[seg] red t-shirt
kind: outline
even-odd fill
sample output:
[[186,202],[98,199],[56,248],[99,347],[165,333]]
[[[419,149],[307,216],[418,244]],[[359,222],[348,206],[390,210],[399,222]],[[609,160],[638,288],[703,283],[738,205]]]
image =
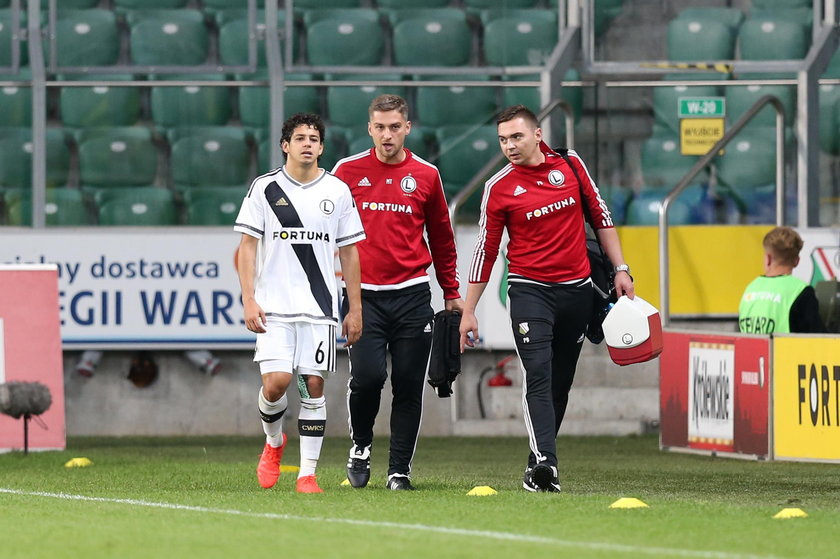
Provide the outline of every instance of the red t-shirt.
[[[366,239],[356,245],[359,251],[363,289],[377,291],[395,290],[428,281],[427,267],[434,262],[437,280],[443,290],[445,299],[460,298],[455,241],[439,171],[435,166],[416,156],[406,149],[406,158],[398,164],[383,164],[371,149],[338,161],[332,173],[349,185],[364,226]],[[424,234],[424,228],[428,239],[428,245]]]
[[569,150],[568,155],[583,183],[579,185],[572,170],[561,156],[542,144],[541,148],[546,157],[545,163],[534,166],[509,164],[486,182],[481,207],[480,228],[469,274],[469,282],[474,283],[487,282],[498,253],[503,231],[507,227],[509,239],[507,254],[511,282],[518,277],[549,283],[571,282],[587,278],[590,272],[586,246],[582,201],[586,204],[593,228],[599,229],[614,227],[610,213],[582,160],[574,151]]

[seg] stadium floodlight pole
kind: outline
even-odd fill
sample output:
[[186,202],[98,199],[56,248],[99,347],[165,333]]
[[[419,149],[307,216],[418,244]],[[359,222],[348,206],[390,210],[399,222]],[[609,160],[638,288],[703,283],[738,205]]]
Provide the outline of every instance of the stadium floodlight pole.
[[758,99],[704,155],[700,157],[694,165],[663,200],[659,208],[659,264],[660,314],[663,326],[668,326],[670,322],[669,285],[669,231],[667,218],[670,205],[689,184],[693,178],[709,164],[718,154],[758,113],[767,104],[772,105],[776,112],[776,221],[778,226],[783,223],[784,179],[784,107],[778,97],[766,95]]

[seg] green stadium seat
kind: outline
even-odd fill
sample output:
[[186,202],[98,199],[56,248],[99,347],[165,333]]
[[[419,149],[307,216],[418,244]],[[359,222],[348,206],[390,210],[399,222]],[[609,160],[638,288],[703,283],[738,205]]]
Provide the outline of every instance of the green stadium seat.
[[[32,157],[33,149],[31,128],[0,128],[0,188],[27,189],[32,187]],[[46,186],[50,188],[63,186],[67,184],[70,167],[70,153],[63,130],[49,127],[46,131],[46,168],[47,179]]]
[[[230,88],[223,86],[156,86],[151,88],[150,99],[151,116],[155,124],[160,127],[221,125],[227,123],[231,117],[232,103]],[[222,74],[175,74],[159,76],[155,79],[168,80],[180,80],[221,81],[227,78]]]
[[345,22],[366,21],[373,22],[378,24],[381,16],[377,10],[369,8],[317,8],[315,9],[308,9],[303,11],[302,19],[303,23],[306,28],[317,22],[329,19],[337,19]]
[[238,186],[206,187],[197,187],[184,191],[184,199],[186,207],[186,224],[200,226],[231,226],[234,222],[247,191],[246,187],[239,185]]
[[[680,146],[678,134],[663,134],[650,137],[643,143],[641,153],[641,165],[643,177],[643,182],[646,186],[671,190],[685,176],[698,160],[698,156],[689,156],[680,154]],[[703,171],[691,181],[695,183],[704,182],[707,178],[704,170]]]
[[813,11],[811,6],[805,7],[800,6],[789,8],[751,9],[747,20],[781,20],[792,23],[797,23],[808,28],[809,33],[813,23]]
[[158,150],[153,141],[151,129],[143,126],[130,126],[126,127],[108,127],[85,129],[77,135],[80,184],[90,187],[146,186],[153,183],[157,174],[159,155]]
[[703,20],[705,19],[717,21],[728,25],[733,31],[737,31],[744,20],[745,16],[744,12],[737,8],[713,6],[694,6],[685,8],[679,12],[677,18],[681,19],[696,20]]
[[[90,9],[98,7],[100,3],[100,0],[57,0],[56,5],[60,6],[59,10],[70,9]],[[41,8],[44,10],[48,9],[49,5],[49,0],[41,0]],[[21,6],[23,7],[25,3],[21,1]]]
[[188,0],[113,0],[112,3],[117,10],[138,10],[161,9],[179,9],[184,8],[188,5]]
[[498,8],[502,5],[507,9],[528,8],[532,8],[536,6],[538,0],[505,0],[501,2],[498,0],[464,0],[464,7],[472,9],[491,9]]
[[[260,86],[240,86],[238,98],[239,115],[242,125],[251,128],[268,128],[270,123],[270,93],[268,87]],[[318,89],[313,86],[294,86],[287,85],[284,90],[284,115],[289,116],[298,112],[315,113],[320,113],[320,102]],[[309,81],[313,79],[312,74],[286,74],[284,78],[287,84],[297,81]],[[257,80],[268,79],[268,72],[264,70],[251,77]]]
[[[635,196],[629,203],[627,207],[626,226],[657,226],[659,222],[659,210],[668,191],[664,190],[644,190]],[[692,218],[690,206],[678,198],[669,205],[668,218],[669,225],[686,225],[696,223]]]
[[[791,125],[794,121],[796,110],[796,93],[795,86],[777,85],[748,85],[744,86],[729,86],[723,89],[726,105],[727,121],[732,124],[742,115],[760,98],[766,95],[774,95],[779,99],[785,110],[785,125]],[[772,106],[767,105],[756,115],[747,127],[758,126],[775,126],[775,111]],[[744,79],[758,79],[759,76],[743,75]]]
[[[678,134],[680,130],[678,111],[679,107],[679,98],[684,97],[718,97],[722,96],[719,88],[715,86],[697,85],[686,86],[680,85],[669,87],[665,86],[653,88],[654,133],[663,133]],[[688,80],[695,79],[692,74],[672,74],[665,76],[664,80]],[[701,79],[717,79],[718,76],[704,75]]]
[[256,174],[258,175],[267,172],[273,168],[271,164],[271,155],[272,149],[280,150],[279,146],[275,148],[272,144],[269,137],[258,138],[257,151],[257,169]]
[[741,26],[738,36],[740,55],[743,60],[764,60],[797,59],[804,58],[810,46],[810,29],[803,25],[786,19],[757,19],[749,18]]
[[[32,118],[32,99],[31,88],[13,85],[9,85],[0,87],[0,127],[24,127],[31,126]],[[30,79],[28,72],[14,77],[14,79]]]
[[[90,217],[81,193],[78,189],[62,188],[51,188],[46,190],[45,217],[47,226],[81,226],[90,224]],[[18,226],[30,226],[32,222],[32,195],[31,190],[22,190],[5,193],[5,200],[9,225]]]
[[[13,35],[12,24],[12,14],[11,9],[4,8],[0,10],[0,67],[8,67],[12,65],[12,39]],[[26,41],[20,40],[18,43],[18,66],[25,66],[28,62],[28,49]],[[25,29],[25,8],[21,10],[21,18],[18,23],[20,30]]]
[[735,35],[733,29],[728,25],[715,20],[695,18],[677,18],[668,23],[666,41],[667,45],[668,59],[676,61],[704,61],[731,60],[735,58]]
[[438,128],[436,134],[439,147],[439,153],[437,164],[443,178],[444,184],[448,183],[466,185],[485,164],[499,152],[497,126],[493,125],[471,126],[461,125],[445,126]]
[[[220,62],[225,65],[247,65],[249,61],[249,23],[247,17],[247,11],[237,10],[233,12],[221,12],[217,14],[217,23],[219,27],[218,44]],[[266,66],[265,43],[265,24],[261,14],[259,14],[255,23],[257,67],[262,69]],[[287,13],[283,10],[278,10],[278,29],[281,51],[284,45],[283,36],[285,32],[285,18]],[[296,57],[298,49],[294,48],[294,53]]]
[[361,0],[296,0],[294,3],[295,9],[335,8],[356,8],[361,6]]
[[600,194],[610,211],[614,225],[624,225],[626,220],[627,208],[634,195],[633,190],[629,188],[615,185],[606,185],[600,184],[598,187]]
[[108,226],[163,226],[176,225],[178,221],[177,212],[172,192],[168,189],[156,187],[136,187],[138,188],[118,189],[111,191],[110,196],[99,205],[98,214],[99,225]]
[[[437,126],[463,124],[480,124],[492,122],[499,110],[497,98],[497,89],[493,87],[464,87],[457,84],[447,87],[429,86],[417,88],[416,97],[416,120],[426,126]],[[445,81],[453,76],[424,76],[418,79]],[[482,79],[490,79],[487,75]]]
[[324,151],[319,161],[319,166],[330,171],[334,166],[337,161],[347,156],[348,151],[346,131],[339,127],[333,126],[326,128],[326,136],[324,144]]
[[[116,17],[112,10],[99,9],[67,10],[61,9],[57,14],[55,33],[55,50],[57,66],[106,66],[118,63],[120,55],[120,35]],[[46,59],[50,60],[49,43],[45,43]]]
[[413,0],[410,3],[411,8],[406,8],[406,0],[377,0],[376,4],[380,10],[387,9],[395,9],[400,10],[418,8],[439,8],[448,6],[450,4],[450,0]]
[[472,36],[468,24],[464,21],[432,16],[418,16],[403,20],[395,26],[392,37],[394,62],[400,66],[460,66],[468,64],[472,57]]
[[[136,124],[140,118],[141,102],[140,88],[115,86],[93,86],[91,87],[62,87],[59,96],[59,110],[63,126],[73,128],[108,126],[127,126]],[[95,75],[84,74],[76,76],[67,76],[63,78],[82,81],[87,80],[129,81],[134,79],[132,75],[115,74]]]
[[717,176],[720,183],[736,191],[742,188],[766,185],[775,183],[776,153],[774,134],[773,130],[752,129],[744,131],[733,139],[726,148],[723,155],[716,158]]
[[306,28],[306,42],[309,63],[313,65],[338,65],[377,66],[382,62],[385,43],[383,30],[380,23],[365,19],[337,18],[318,21]]
[[244,129],[235,127],[207,126],[209,127],[181,128],[171,129],[167,135],[170,145],[170,174],[171,182],[176,188],[194,186],[247,185],[251,177],[251,153]]
[[763,9],[784,8],[807,7],[812,6],[812,0],[752,0],[751,5],[753,9]]
[[487,64],[495,66],[541,66],[558,41],[558,29],[555,12],[548,10],[518,10],[509,14],[490,21],[484,27],[483,55]]
[[205,23],[203,14],[199,10],[185,9],[173,9],[142,12],[135,13],[129,20],[130,30],[130,56],[132,63],[140,65],[156,65],[160,66],[175,65],[201,65],[206,63],[209,49],[209,31]]
[[[237,9],[247,11],[248,5],[248,0],[202,0],[201,4],[204,9],[210,9],[216,11],[223,11]],[[255,3],[258,11],[265,6],[265,0],[257,0]],[[282,5],[277,11],[283,11]]]
[[391,28],[394,28],[400,23],[405,20],[412,19],[421,19],[448,20],[468,23],[468,18],[466,12],[459,8],[425,6],[412,2],[409,8],[404,6],[399,8],[388,8],[380,10],[386,18]]
[[[372,100],[383,93],[391,93],[406,97],[406,91],[405,87],[357,86],[328,86],[326,95],[327,114],[330,122],[337,125],[347,127],[366,125],[369,120],[368,109]],[[338,74],[329,79],[355,81],[399,81],[403,79],[400,74],[380,74],[374,75],[352,74]]]

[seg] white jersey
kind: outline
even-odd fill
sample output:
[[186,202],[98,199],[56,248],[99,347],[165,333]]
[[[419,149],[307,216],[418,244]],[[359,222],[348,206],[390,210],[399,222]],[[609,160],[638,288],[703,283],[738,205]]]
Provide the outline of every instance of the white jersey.
[[348,186],[338,178],[324,171],[318,178],[307,184],[298,183],[281,168],[254,179],[237,217],[234,230],[260,239],[255,282],[255,298],[268,317],[288,322],[303,321],[312,323],[337,324],[339,316],[338,290],[335,275],[335,248],[353,244],[365,238],[364,229]]

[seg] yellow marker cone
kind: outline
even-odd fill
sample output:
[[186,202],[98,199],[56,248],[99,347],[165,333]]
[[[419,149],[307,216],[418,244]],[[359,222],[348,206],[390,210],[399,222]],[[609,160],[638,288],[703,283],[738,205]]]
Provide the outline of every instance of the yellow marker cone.
[[299,472],[300,468],[297,466],[293,466],[281,465],[280,467],[280,471],[283,472]]
[[640,508],[648,508],[648,505],[638,499],[634,498],[621,498],[611,504],[609,508],[625,509]]
[[344,479],[346,480],[342,481],[340,485],[343,486],[349,486],[351,485],[349,479]]
[[798,508],[785,508],[772,517],[775,519],[802,518],[806,518],[809,516],[802,509]]
[[87,467],[92,465],[94,463],[86,457],[78,457],[76,458],[72,458],[63,465],[67,468],[82,467]]
[[467,493],[468,496],[487,496],[496,495],[498,492],[489,486],[476,486]]

